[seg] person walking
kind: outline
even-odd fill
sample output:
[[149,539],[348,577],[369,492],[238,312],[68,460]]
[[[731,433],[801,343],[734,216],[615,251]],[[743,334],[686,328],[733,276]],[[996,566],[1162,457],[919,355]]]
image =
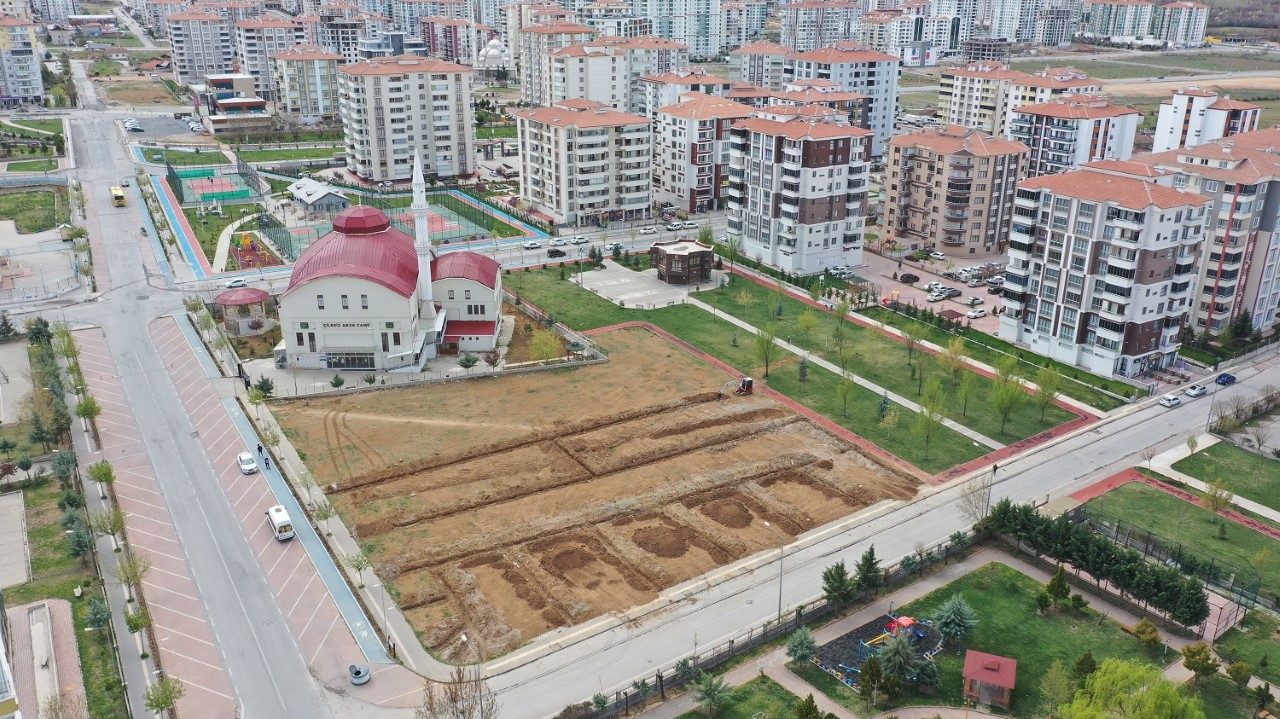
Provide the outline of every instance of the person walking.
[[264,457],[264,465],[266,469],[270,469],[271,467],[271,461],[269,456],[265,456],[267,457]]
[[263,456],[263,445],[259,443],[257,446],[257,453],[261,456]]

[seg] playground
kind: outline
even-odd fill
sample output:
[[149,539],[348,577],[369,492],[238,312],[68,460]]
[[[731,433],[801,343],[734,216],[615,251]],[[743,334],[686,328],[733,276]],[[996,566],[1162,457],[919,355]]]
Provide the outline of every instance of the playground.
[[932,661],[933,657],[941,651],[943,638],[940,632],[926,620],[922,621],[900,614],[890,613],[881,616],[821,646],[813,660],[816,665],[850,688],[856,688],[861,667],[868,659],[878,654],[889,638],[905,633],[922,658]]
[[274,411],[320,485],[337,484],[328,497],[359,536],[423,643],[445,658],[466,658],[471,649],[460,641],[462,633],[479,641],[491,657],[505,653],[548,631],[652,602],[662,590],[712,571],[885,500],[904,500],[916,495],[917,481],[881,467],[841,440],[762,393],[736,395],[742,381],[647,331],[627,328],[598,336],[611,362],[572,371],[511,376],[469,383],[464,393],[451,386],[398,389],[280,404]]

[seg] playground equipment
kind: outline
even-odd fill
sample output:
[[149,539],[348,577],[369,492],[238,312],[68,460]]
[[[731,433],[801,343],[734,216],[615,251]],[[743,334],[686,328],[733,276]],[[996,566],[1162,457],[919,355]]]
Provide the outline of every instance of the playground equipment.
[[728,390],[732,387],[734,396],[745,396],[753,394],[753,378],[744,376],[738,382],[730,381],[725,383],[719,391],[717,395],[717,400],[723,398]]
[[859,665],[878,651],[875,647],[886,642],[889,638],[898,636],[900,632],[904,633],[912,640],[913,644],[926,638],[925,633],[920,630],[915,619],[911,617],[889,614],[890,621],[884,625],[883,632],[868,640],[860,640],[858,648],[857,661]]
[[884,643],[894,636],[908,636],[912,646],[922,659],[929,660],[942,649],[942,635],[926,620],[922,621],[889,612],[821,646],[812,661],[816,666],[851,688],[857,688],[862,666],[866,661],[880,652]]

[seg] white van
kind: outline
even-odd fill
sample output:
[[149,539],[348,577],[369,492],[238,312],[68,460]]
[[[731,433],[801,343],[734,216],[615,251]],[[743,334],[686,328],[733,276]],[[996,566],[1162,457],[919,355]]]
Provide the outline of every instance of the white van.
[[276,505],[266,511],[268,523],[272,530],[275,538],[279,541],[289,540],[295,536],[295,532],[290,518],[283,506]]

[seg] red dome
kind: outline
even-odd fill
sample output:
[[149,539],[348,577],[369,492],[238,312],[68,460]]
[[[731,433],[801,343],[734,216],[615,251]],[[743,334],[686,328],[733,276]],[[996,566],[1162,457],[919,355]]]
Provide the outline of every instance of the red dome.
[[244,287],[227,290],[214,297],[214,303],[223,306],[239,306],[248,305],[264,301],[270,297],[269,293],[261,289],[250,287]]
[[286,294],[312,280],[330,277],[348,277],[376,282],[404,297],[411,297],[416,288],[418,270],[414,239],[406,233],[391,227],[385,213],[368,206],[356,206],[343,211],[335,218],[334,229],[320,238],[304,251],[295,264]]
[[386,214],[371,206],[358,205],[350,207],[338,214],[333,223],[333,230],[350,235],[357,234],[369,234],[383,231],[390,227],[390,221]]

